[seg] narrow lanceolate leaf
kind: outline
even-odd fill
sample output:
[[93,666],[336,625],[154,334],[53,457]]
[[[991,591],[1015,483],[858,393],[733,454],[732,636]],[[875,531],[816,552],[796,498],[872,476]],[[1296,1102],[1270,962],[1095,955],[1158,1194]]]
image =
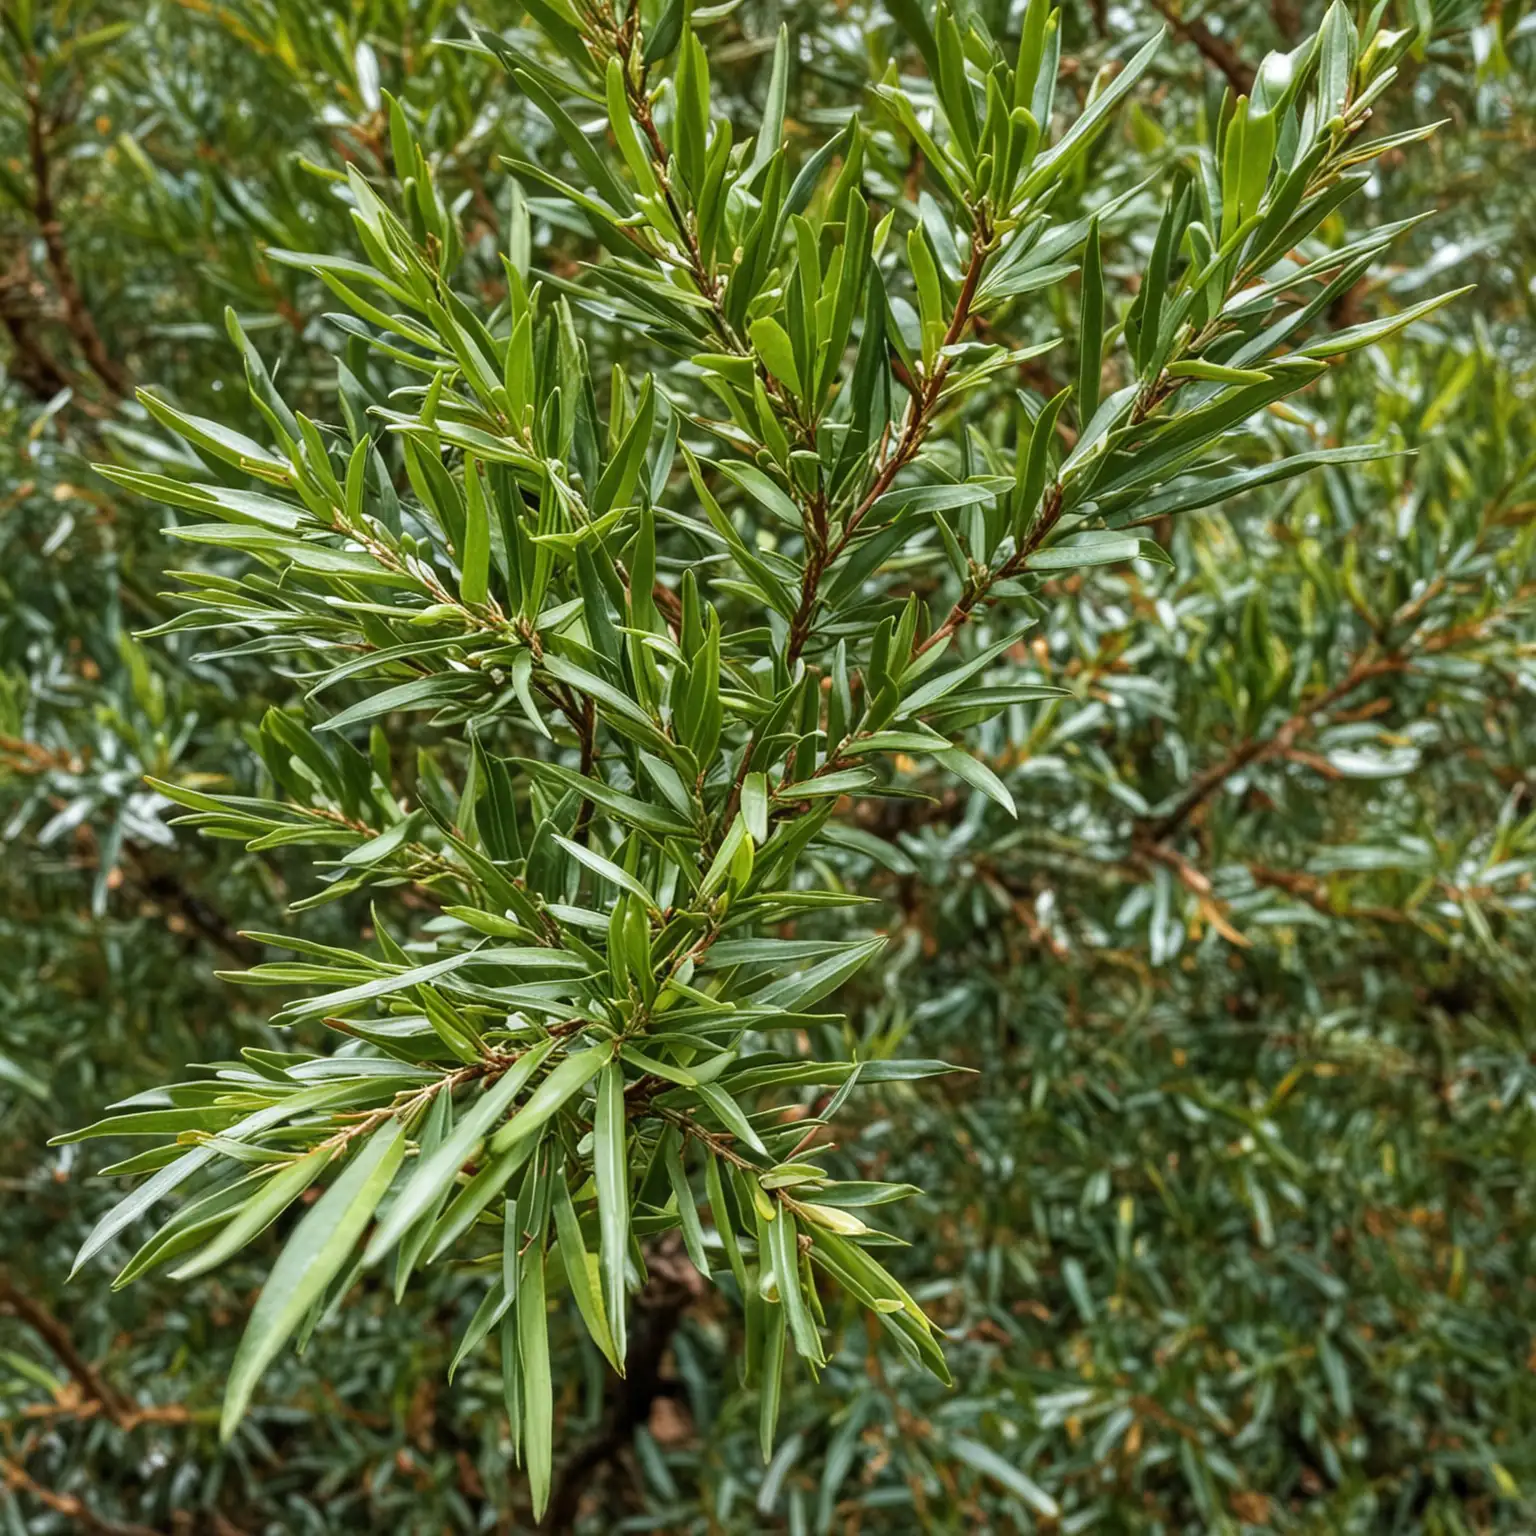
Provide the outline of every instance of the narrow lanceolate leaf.
[[739,1295],[746,1297],[748,1284],[744,1261],[725,1193],[719,1158],[712,1152],[706,1157],[706,1191],[712,1222],[721,1242]]
[[462,1117],[439,1147],[420,1162],[407,1184],[393,1202],[371,1240],[365,1256],[368,1263],[377,1262],[450,1185],[465,1162],[475,1155],[486,1137],[556,1045],[551,1039],[529,1049],[480,1096]]
[[597,1189],[603,1293],[617,1361],[622,1362],[626,1354],[627,1269],[630,1234],[626,1114],[622,1068],[616,1060],[603,1067],[598,1083],[596,1111],[593,1126],[593,1169]]
[[1296,355],[1303,357],[1327,358],[1361,349],[1385,340],[1472,290],[1473,285],[1466,285],[1414,305],[1402,312],[1341,330],[1303,347]]
[[766,842],[768,834],[769,799],[766,775],[761,772],[753,772],[746,775],[742,785],[741,798],[741,812],[749,832],[758,844]]
[[550,1365],[545,1278],[545,1255],[541,1243],[531,1244],[525,1253],[520,1270],[516,1303],[518,1352],[520,1367],[522,1406],[522,1444],[535,1520],[542,1518],[549,1496],[553,1457],[553,1388]]
[[460,596],[465,605],[476,606],[483,604],[487,599],[490,558],[490,523],[485,490],[478,464],[472,459],[466,459],[464,473],[466,496],[465,542],[461,562]]
[[731,1095],[714,1085],[700,1082],[693,1091],[712,1111],[730,1133],[755,1151],[767,1156],[767,1148],[739,1105]]
[[706,1280],[710,1278],[711,1272],[704,1244],[703,1231],[694,1197],[679,1150],[678,1139],[674,1132],[666,1142],[665,1163],[669,1181],[677,1204],[678,1217],[689,1258],[699,1272]]
[[447,1379],[451,1382],[459,1366],[474,1352],[500,1320],[511,1304],[511,1298],[507,1295],[504,1284],[498,1275],[493,1281],[471,1319],[448,1366]]
[[556,764],[514,758],[514,766],[534,775],[557,783],[592,801],[628,825],[663,835],[695,836],[691,823],[670,806],[653,802],[614,788],[606,783]]
[[402,1161],[406,1146],[404,1127],[393,1118],[372,1133],[341,1174],[295,1229],[262,1289],[231,1367],[221,1418],[221,1438],[228,1440],[240,1421],[260,1377],[349,1257]]
[[842,953],[833,955],[801,972],[772,983],[754,995],[752,1001],[759,1006],[769,1006],[791,1010],[804,1010],[834,991],[884,948],[886,942],[882,937],[847,946]]
[[601,1069],[610,1058],[609,1050],[595,1047],[583,1050],[566,1058],[543,1079],[520,1110],[492,1138],[491,1151],[498,1155],[522,1139],[536,1135]]
[[1017,810],[1011,793],[989,766],[962,748],[951,748],[933,755],[959,777],[994,801],[1011,817],[1017,818]]
[[599,1260],[587,1250],[569,1190],[564,1177],[556,1180],[554,1203],[555,1230],[562,1261],[577,1309],[590,1336],[616,1372],[623,1375],[623,1358],[617,1351],[608,1322],[601,1281]]
[[[431,1234],[437,1218],[448,1198],[449,1186],[445,1186],[424,1212],[406,1232],[397,1245],[394,1279],[394,1295],[397,1303],[402,1299],[412,1274]],[[439,1092],[420,1127],[417,1156],[420,1162],[431,1156],[451,1132],[453,1123],[454,1105],[451,1093]]]
[[1086,151],[1111,114],[1150,66],[1166,34],[1160,29],[1126,64],[1113,81],[1074,122],[1066,134],[1046,153],[1037,160],[1036,167],[1021,189],[1025,196],[1031,196],[1057,178]]
[[649,908],[654,909],[657,905],[655,897],[633,876],[611,861],[566,837],[555,834],[553,840],[575,860],[609,883],[636,896]]
[[99,1220],[78,1251],[70,1272],[70,1278],[91,1258],[100,1251],[121,1231],[137,1220],[158,1202],[214,1159],[215,1153],[209,1148],[196,1148],[184,1154],[157,1172],[118,1203]]
[[1140,539],[1105,531],[1096,531],[1080,535],[1036,552],[1029,557],[1029,569],[1044,571],[1067,570],[1116,563],[1137,557],[1140,552]]
[[956,1435],[948,1443],[955,1456],[1018,1497],[1036,1514],[1047,1520],[1055,1521],[1061,1514],[1056,1500],[1005,1457],[978,1442]]
[[760,1345],[761,1373],[759,1411],[759,1448],[765,1465],[771,1460],[782,1395],[786,1333],[785,1312],[783,1306],[766,1306],[759,1304],[756,1309],[763,1335]]
[[448,1252],[463,1234],[470,1229],[485,1209],[500,1196],[535,1149],[530,1141],[513,1146],[500,1156],[482,1159],[473,1176],[453,1197],[434,1224],[429,1235],[427,1258],[430,1263]]
[[328,1152],[318,1148],[273,1173],[209,1244],[170,1273],[173,1279],[185,1280],[206,1272],[235,1253],[273,1221],[308,1188],[330,1160]]
[[476,685],[476,680],[459,673],[441,673],[390,687],[348,708],[320,723],[317,729],[326,731],[337,730],[398,711],[414,711],[438,707],[449,702]]
[[796,1222],[789,1209],[781,1205],[775,1220],[766,1224],[773,1270],[777,1281],[780,1303],[784,1310],[797,1353],[813,1364],[820,1364],[824,1357],[819,1336],[802,1292]]
[[[204,1145],[184,1153],[154,1173],[101,1218],[83,1243],[71,1271],[72,1275],[111,1240],[179,1186],[213,1161],[217,1152]],[[336,1105],[357,1095],[357,1084],[344,1081],[340,1083],[323,1083],[287,1095],[277,1102],[256,1110],[221,1132],[221,1139],[227,1143],[247,1140],[298,1115]]]
[[1095,218],[1090,224],[1083,264],[1080,316],[1080,360],[1078,398],[1079,422],[1086,423],[1092,419],[1098,407],[1103,359],[1105,297],[1098,222]]

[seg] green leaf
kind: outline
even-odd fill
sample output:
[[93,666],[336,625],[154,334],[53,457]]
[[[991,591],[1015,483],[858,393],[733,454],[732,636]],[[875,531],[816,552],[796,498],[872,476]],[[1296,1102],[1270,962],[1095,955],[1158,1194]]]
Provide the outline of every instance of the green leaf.
[[878,782],[878,777],[872,770],[855,767],[822,774],[790,784],[782,785],[775,790],[773,798],[780,803],[819,798],[832,798],[866,789]]
[[528,759],[513,759],[514,765],[532,776],[552,781],[590,801],[628,825],[664,836],[693,837],[697,834],[691,823],[668,808],[615,789],[603,782],[557,764]]
[[751,343],[771,374],[788,388],[795,397],[803,396],[803,389],[790,338],[782,326],[773,317],[763,317],[753,322],[750,328]]
[[762,118],[746,173],[749,182],[755,178],[781,146],[787,97],[790,44],[787,25],[781,23],[776,34],[769,82]]
[[776,981],[751,996],[752,1005],[802,1011],[834,991],[885,948],[884,937],[877,937],[845,947],[842,953],[834,955],[803,971]]
[[[1015,632],[985,648],[974,657],[959,667],[932,679],[903,697],[898,709],[898,718],[908,719],[914,718],[974,677],[1019,643],[1028,628]],[[940,647],[934,645],[928,654],[937,660]]]
[[675,91],[674,96],[673,149],[684,180],[693,193],[696,202],[701,198],[704,186],[709,123],[709,76],[707,56],[696,33],[686,30],[681,45],[679,65],[674,79]]
[[872,504],[865,521],[872,526],[884,523],[895,517],[955,510],[991,501],[1007,487],[1008,482],[1000,477],[989,476],[961,484],[907,487],[885,493]]
[[1012,817],[1017,818],[1017,810],[1011,793],[990,768],[963,748],[957,747],[933,754],[936,759],[969,784],[999,805]]
[[557,1240],[566,1274],[578,1311],[589,1334],[617,1374],[624,1374],[624,1360],[616,1349],[608,1323],[602,1288],[594,1271],[596,1262],[586,1249],[567,1183],[561,1178],[556,1180],[554,1206]]
[[242,1418],[259,1379],[308,1311],[346,1262],[403,1160],[406,1145],[403,1125],[392,1118],[369,1137],[339,1177],[296,1227],[261,1291],[231,1366],[220,1422],[221,1439],[228,1442]]
[[1187,359],[1172,364],[1165,371],[1169,378],[1192,378],[1206,381],[1233,384],[1269,383],[1271,376],[1260,370],[1230,367],[1209,362],[1202,359]]
[[678,1216],[689,1258],[702,1277],[707,1280],[712,1276],[704,1244],[703,1232],[696,1205],[680,1155],[677,1136],[673,1133],[665,1142],[665,1162],[668,1180],[677,1204]]
[[754,466],[723,459],[716,467],[744,491],[784,524],[798,530],[802,521],[799,509],[786,493],[765,474]]
[[155,420],[196,446],[237,467],[285,483],[292,470],[289,463],[254,440],[214,420],[180,411],[148,390],[137,391],[137,399]]
[[1114,563],[1138,557],[1140,550],[1140,540],[1108,531],[1098,531],[1080,534],[1068,540],[1038,550],[1029,557],[1028,569],[1042,571],[1066,570]]
[[655,1055],[641,1050],[629,1042],[625,1042],[622,1048],[623,1059],[644,1073],[658,1076],[667,1081],[686,1087],[696,1086],[699,1079],[693,1072],[662,1059]]
[[462,554],[459,590],[462,602],[472,607],[483,605],[487,599],[490,556],[489,515],[484,487],[478,463],[473,458],[466,458],[464,468],[466,495],[465,547]]
[[529,1478],[531,1500],[535,1521],[541,1519],[548,1502],[553,1462],[553,1390],[549,1354],[547,1308],[545,1288],[545,1256],[542,1243],[533,1243],[524,1254],[520,1268],[516,1301],[518,1351],[521,1370],[523,1413],[522,1445]]
[[658,904],[655,898],[637,879],[609,860],[578,843],[555,833],[552,840],[579,863],[613,885],[637,897],[648,909],[655,910]]
[[715,1115],[731,1134],[762,1155],[768,1155],[766,1147],[740,1107],[728,1093],[712,1084],[699,1083],[692,1091]]
[[477,1220],[481,1214],[505,1189],[535,1150],[531,1143],[515,1144],[499,1156],[482,1159],[474,1175],[455,1195],[431,1226],[426,1246],[426,1258],[429,1263],[444,1255]]
[[[758,1305],[758,1325],[765,1334],[760,1348],[761,1370],[759,1413],[759,1446],[764,1464],[771,1460],[782,1395],[786,1334],[785,1311],[782,1306]],[[899,0],[903,4],[910,4],[916,10],[915,0]]]
[[317,731],[333,731],[395,712],[405,712],[437,707],[458,698],[476,685],[476,679],[461,673],[440,673],[393,686],[342,711],[317,725]]
[[779,1297],[797,1353],[814,1364],[822,1363],[824,1356],[820,1340],[801,1291],[799,1253],[795,1220],[790,1210],[781,1204],[775,1219],[766,1225],[773,1270],[778,1284]]
[[1055,1500],[1013,1464],[983,1444],[961,1436],[950,1436],[948,1444],[954,1455],[1019,1498],[1026,1506],[1045,1519],[1054,1521],[1060,1518],[1060,1509]]
[[769,821],[769,799],[766,775],[761,772],[747,773],[742,782],[740,805],[747,828],[756,843],[760,845],[767,841]]
[[1359,350],[1387,339],[1447,304],[1473,290],[1475,285],[1465,285],[1421,302],[1400,313],[1350,327],[1318,340],[1300,349],[1295,355],[1299,357],[1327,358]]
[[[381,1221],[365,1252],[365,1263],[376,1263],[451,1184],[466,1161],[474,1156],[489,1132],[554,1048],[554,1040],[546,1040],[529,1049],[477,1099],[438,1148],[422,1160]],[[504,1146],[492,1145],[495,1152],[504,1151]]]
[[1020,192],[1023,197],[1031,198],[1051,184],[1063,180],[1068,169],[1085,153],[1107,118],[1134,87],[1150,66],[1167,33],[1161,27],[1120,71],[1112,82],[1079,116],[1065,135],[1050,149],[1037,158],[1035,168],[1022,185]]
[[686,21],[692,6],[691,0],[669,0],[660,20],[647,38],[642,62],[648,66],[654,65],[667,57],[677,46],[682,37]]
[[622,1363],[626,1353],[627,1286],[626,1273],[630,1235],[626,1114],[622,1068],[616,1059],[601,1068],[593,1130],[593,1166],[598,1202],[601,1265],[606,1312],[613,1335],[615,1356]]
[[268,1226],[302,1194],[331,1160],[327,1151],[317,1149],[283,1166],[271,1174],[212,1241],[170,1273],[173,1279],[186,1280],[206,1272],[237,1252]]
[[706,1158],[706,1191],[713,1225],[720,1239],[739,1292],[744,1299],[748,1293],[748,1282],[743,1258],[724,1191],[720,1170],[720,1159],[711,1151]]
[[1020,543],[1035,517],[1046,482],[1050,449],[1054,439],[1056,422],[1071,390],[1064,388],[1044,405],[1031,427],[1026,451],[1018,456],[1017,475],[1012,503],[1015,539]]
[[1166,515],[1223,503],[1248,491],[1288,480],[1318,467],[1368,462],[1389,456],[1389,450],[1371,445],[1356,447],[1312,450],[1267,464],[1220,475],[1199,475],[1175,481],[1149,496],[1139,493],[1132,496],[1126,512],[1112,514],[1108,519],[1114,527],[1149,522]]
[[537,1134],[597,1073],[612,1057],[608,1049],[593,1047],[566,1057],[547,1075],[530,1096],[526,1104],[491,1139],[491,1152],[498,1155],[523,1139]]
[[1090,222],[1084,258],[1080,309],[1078,403],[1078,420],[1087,424],[1098,408],[1103,360],[1105,302],[1098,218]]
[[551,122],[592,186],[605,201],[618,210],[627,212],[631,206],[629,194],[613,174],[576,124],[539,80],[527,70],[517,69],[512,72],[514,80]]
[[892,0],[887,9],[903,32],[919,50],[931,78],[938,79],[940,74],[939,54],[934,34],[919,0]]

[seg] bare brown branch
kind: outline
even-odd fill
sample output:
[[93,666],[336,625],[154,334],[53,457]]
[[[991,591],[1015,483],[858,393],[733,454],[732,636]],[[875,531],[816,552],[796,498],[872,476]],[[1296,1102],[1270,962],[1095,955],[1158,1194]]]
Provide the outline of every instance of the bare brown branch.
[[1175,33],[1196,47],[1209,63],[1225,76],[1236,95],[1251,95],[1255,78],[1253,71],[1230,44],[1213,33],[1203,21],[1197,18],[1185,20],[1173,0],[1150,0],[1151,5],[1168,23]]
[[100,1536],[164,1536],[158,1529],[135,1522],[123,1522],[99,1514],[74,1495],[55,1491],[36,1482],[19,1464],[0,1454],[0,1478],[10,1490],[27,1493],[50,1509],[69,1518],[76,1523],[74,1529]]
[[28,1295],[16,1286],[8,1271],[0,1270],[0,1312],[16,1317],[36,1333],[65,1368],[85,1398],[99,1402],[110,1417],[119,1422],[131,1416],[136,1405],[110,1385],[78,1349],[67,1327],[41,1302]]
[[1247,738],[1216,763],[1197,776],[1172,809],[1148,824],[1147,841],[1157,845],[1175,832],[1230,779],[1252,763],[1289,752],[1299,738],[1310,729],[1315,718],[1333,707],[1363,684],[1377,677],[1403,672],[1409,663],[1400,655],[1377,656],[1368,651],[1358,658],[1339,682],[1305,702],[1272,733]]
[[127,374],[108,352],[92,313],[86,303],[67,248],[55,197],[50,125],[43,107],[35,57],[28,55],[26,62],[29,77],[26,87],[28,152],[33,183],[33,212],[45,249],[48,265],[63,311],[63,320],[88,366],[112,394],[123,397],[131,391]]

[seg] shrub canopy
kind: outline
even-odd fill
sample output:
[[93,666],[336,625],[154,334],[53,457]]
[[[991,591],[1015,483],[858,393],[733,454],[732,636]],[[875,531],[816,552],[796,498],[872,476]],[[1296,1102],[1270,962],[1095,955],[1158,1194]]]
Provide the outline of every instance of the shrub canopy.
[[1531,282],[1518,83],[1536,32],[1514,16],[1262,9],[1225,28],[1175,12],[899,5],[840,13],[533,4],[519,17],[252,2],[236,7],[16,7],[6,16],[3,318],[13,465],[1,623],[8,1019],[0,1050],[18,1219],[0,1306],[15,1317],[1,1470],[36,1528],[446,1528],[665,1529],[1517,1529],[1529,1480],[1531,857]]

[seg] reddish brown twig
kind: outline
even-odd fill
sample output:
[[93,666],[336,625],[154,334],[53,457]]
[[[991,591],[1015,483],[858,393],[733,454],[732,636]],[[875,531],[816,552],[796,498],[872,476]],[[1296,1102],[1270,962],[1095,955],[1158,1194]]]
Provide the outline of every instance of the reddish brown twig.
[[826,549],[814,548],[809,553],[799,605],[789,630],[788,655],[791,666],[798,658],[810,634],[818,602],[822,573],[841,555],[874,505],[890,487],[897,474],[919,453],[939,403],[952,360],[943,353],[962,338],[971,322],[971,309],[992,243],[992,231],[985,212],[981,212],[973,232],[970,257],[951,319],[930,374],[913,398],[901,437],[856,508],[850,513],[838,537]]
[[1331,898],[1326,883],[1317,877],[1300,871],[1284,871],[1250,861],[1247,865],[1250,874],[1257,884],[1279,890],[1328,916],[1401,924],[1413,921],[1408,912],[1395,908],[1376,906],[1355,906],[1335,903]]
[[30,54],[26,58],[27,141],[33,184],[33,211],[46,254],[48,266],[62,306],[64,321],[89,367],[113,394],[124,397],[131,390],[127,375],[109,353],[80,288],[68,251],[54,195],[49,126],[43,109],[36,57]]
[[46,287],[34,274],[23,250],[14,255],[8,269],[0,275],[0,319],[10,339],[13,355],[9,368],[10,375],[37,399],[47,402],[72,383],[69,372],[51,353],[37,332],[37,323],[51,318]]
[[117,1423],[132,1417],[137,1405],[110,1385],[77,1348],[67,1328],[45,1305],[18,1289],[7,1271],[0,1270],[0,1313],[11,1315],[28,1325],[43,1341],[76,1383],[83,1397],[101,1404],[104,1411]]
[[1177,34],[1189,42],[1227,79],[1236,95],[1251,95],[1255,79],[1253,71],[1230,44],[1216,35],[1198,18],[1186,20],[1170,0],[1149,0],[1153,7]]
[[1195,778],[1173,808],[1147,826],[1147,842],[1156,845],[1175,832],[1232,777],[1253,763],[1290,751],[1298,738],[1310,728],[1313,720],[1373,678],[1405,671],[1409,663],[1400,655],[1374,656],[1369,652],[1359,657],[1340,681],[1307,701],[1271,734],[1248,737],[1225,756]]
[[55,1491],[38,1483],[17,1463],[4,1456],[0,1456],[0,1478],[9,1489],[27,1493],[50,1509],[75,1521],[74,1529],[100,1536],[164,1536],[158,1529],[135,1522],[123,1522],[99,1514],[74,1495]]

